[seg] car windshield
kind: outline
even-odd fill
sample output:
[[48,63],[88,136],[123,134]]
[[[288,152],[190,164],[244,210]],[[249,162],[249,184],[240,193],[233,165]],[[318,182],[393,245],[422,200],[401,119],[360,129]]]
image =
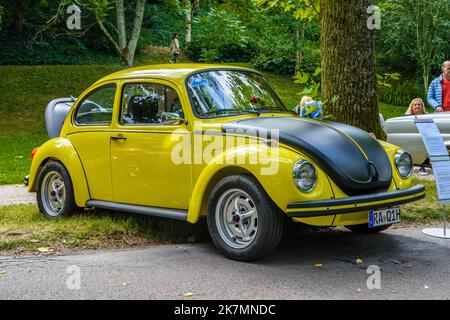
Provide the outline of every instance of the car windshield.
[[276,94],[262,76],[253,72],[226,70],[217,70],[197,73],[189,77],[187,81],[189,95],[190,95],[194,112],[197,116],[204,117],[214,117],[247,113],[276,112],[289,112]]

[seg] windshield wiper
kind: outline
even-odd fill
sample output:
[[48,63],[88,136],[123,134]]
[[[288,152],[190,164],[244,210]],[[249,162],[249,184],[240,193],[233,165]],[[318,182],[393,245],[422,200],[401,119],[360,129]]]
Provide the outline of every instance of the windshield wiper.
[[219,114],[226,113],[241,112],[246,110],[232,109],[220,109],[218,110],[212,110],[208,112],[202,114],[202,116],[214,115]]
[[267,112],[276,111],[284,113],[294,113],[296,112],[277,106],[264,106],[260,107],[251,109],[253,113],[260,113]]

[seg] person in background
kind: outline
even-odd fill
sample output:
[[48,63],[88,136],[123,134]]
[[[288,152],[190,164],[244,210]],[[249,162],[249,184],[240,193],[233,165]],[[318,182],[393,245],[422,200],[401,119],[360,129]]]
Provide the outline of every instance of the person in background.
[[[422,99],[418,98],[414,98],[411,102],[404,115],[404,116],[419,115],[427,114],[425,105]],[[420,166],[418,172],[421,175],[428,175],[428,173],[425,167],[424,166]]]
[[178,38],[178,34],[176,33],[175,32],[172,36],[171,45],[170,43],[171,58],[170,62],[172,63],[176,63],[180,53],[180,48]]
[[429,105],[433,107],[436,112],[443,112],[450,111],[450,61],[445,61],[442,65],[442,74],[438,77],[432,81],[429,87],[427,98]]
[[303,96],[301,100],[300,99],[300,104],[298,105],[294,108],[294,112],[298,115],[300,115],[301,109],[306,103],[313,102],[313,99],[311,97],[307,96]]
[[319,102],[315,101],[311,101],[303,105],[300,112],[300,116],[304,118],[317,119],[319,120],[322,119],[322,105],[320,101]]
[[418,98],[416,98],[411,101],[411,102],[404,115],[404,116],[415,115],[419,115],[426,114],[426,108],[424,103],[422,99]]

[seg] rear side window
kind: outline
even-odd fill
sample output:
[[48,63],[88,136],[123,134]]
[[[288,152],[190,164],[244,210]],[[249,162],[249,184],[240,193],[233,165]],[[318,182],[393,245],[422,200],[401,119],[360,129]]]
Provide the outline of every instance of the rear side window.
[[115,85],[109,85],[97,89],[85,97],[77,109],[74,118],[76,125],[102,125],[107,126],[111,123],[112,119],[112,114],[113,110],[116,87]]

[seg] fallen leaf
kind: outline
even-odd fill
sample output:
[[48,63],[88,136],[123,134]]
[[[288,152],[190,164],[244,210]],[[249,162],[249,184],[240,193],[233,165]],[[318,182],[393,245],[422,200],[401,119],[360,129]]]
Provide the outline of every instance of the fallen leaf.
[[182,295],[185,297],[191,297],[195,294],[192,292],[187,292]]
[[316,264],[313,266],[316,268],[321,268],[323,265],[320,263]]
[[356,265],[357,264],[359,264],[363,263],[363,260],[358,258],[358,259],[355,260]]
[[6,271],[0,271],[0,275],[2,275],[6,274]]
[[41,253],[51,252],[55,251],[53,249],[46,247],[41,247],[37,248],[37,251]]

